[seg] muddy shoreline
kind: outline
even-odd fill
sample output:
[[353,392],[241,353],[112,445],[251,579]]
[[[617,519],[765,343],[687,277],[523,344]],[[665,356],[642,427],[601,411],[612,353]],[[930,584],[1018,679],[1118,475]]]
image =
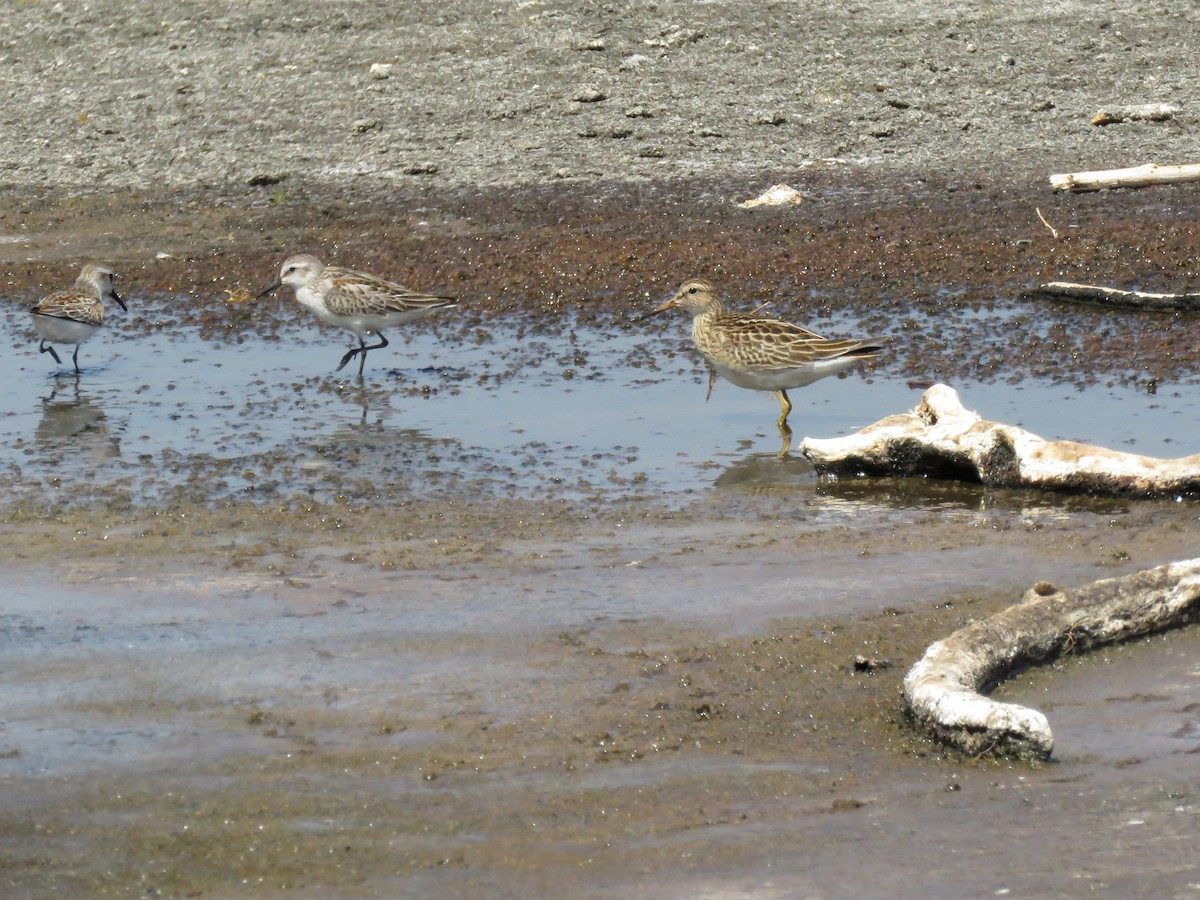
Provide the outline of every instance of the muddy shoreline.
[[[939,896],[961,895],[973,885],[1072,894],[1078,878],[1039,861],[1040,834],[1118,815],[1123,825],[1084,870],[1089,884],[1178,888],[1188,871],[1129,848],[1173,846],[1194,832],[1195,634],[1180,632],[1089,655],[1012,680],[1005,695],[1048,706],[1061,745],[1050,767],[963,758],[919,737],[903,718],[898,683],[929,640],[1013,603],[1031,572],[1064,585],[1135,569],[1194,547],[1193,515],[1164,519],[1161,503],[1064,513],[1051,505],[884,515],[881,521],[799,532],[776,519],[689,513],[625,518],[615,510],[557,523],[507,500],[488,510],[389,510],[307,522],[301,517],[175,510],[178,521],[103,530],[84,512],[52,524],[6,524],[6,610],[0,629],[11,679],[3,732],[4,884],[17,897],[59,892],[268,893],[397,895],[556,892],[692,895],[703,886],[787,895],[795,882],[832,897],[864,876],[856,846],[885,838],[869,876],[903,892],[919,889],[935,867]],[[1036,863],[1018,870],[946,861],[944,853],[982,853],[966,824],[985,812],[1007,842],[986,852],[999,861],[1016,852]],[[78,548],[72,560],[47,566],[66,541]],[[512,615],[515,596],[538,622]]]
[[[1127,893],[1184,896],[1196,888],[1197,635],[1183,630],[1023,674],[999,690],[1049,710],[1061,747],[1048,767],[962,758],[916,736],[903,719],[898,682],[929,641],[1012,602],[1037,579],[1072,585],[1196,554],[1196,501],[1121,502],[880,479],[824,483],[777,459],[769,407],[724,384],[710,405],[682,323],[633,320],[686,276],[708,276],[749,309],[768,299],[783,318],[888,337],[888,357],[805,401],[802,427],[838,430],[934,379],[973,386],[964,401],[1053,404],[1040,422],[1181,455],[1195,450],[1195,316],[1121,314],[1019,300],[1028,285],[1060,278],[1151,290],[1194,290],[1197,186],[1075,196],[1049,193],[1049,173],[1184,158],[1193,150],[1194,13],[1066,2],[969,11],[919,3],[864,10],[669,1],[610,9],[562,3],[295,4],[96,3],[81,8],[29,2],[12,9],[0,123],[0,299],[8,327],[6,448],[0,459],[0,649],[7,675],[0,730],[0,879],[6,896],[846,896]],[[357,387],[330,373],[343,339],[303,318],[286,296],[247,306],[229,294],[265,286],[283,256],[302,251],[465,298],[460,314],[390,348]],[[136,302],[85,350],[88,370],[77,385],[45,369],[20,315],[23,305],[70,280],[86,257],[113,263]],[[1166,121],[1090,125],[1101,107],[1155,101],[1180,107]],[[800,190],[801,206],[750,211],[736,205],[780,181]]]

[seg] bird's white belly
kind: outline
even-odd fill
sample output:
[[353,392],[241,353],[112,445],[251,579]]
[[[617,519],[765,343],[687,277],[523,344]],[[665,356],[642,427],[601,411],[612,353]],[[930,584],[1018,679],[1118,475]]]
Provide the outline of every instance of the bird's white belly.
[[764,391],[774,391],[801,388],[848,368],[861,360],[855,357],[841,357],[802,366],[776,369],[749,369],[734,368],[708,360],[720,376],[737,386],[746,389]]
[[40,337],[53,343],[63,343],[78,344],[84,342],[94,334],[98,326],[92,324],[50,316],[34,315],[33,320],[34,327]]
[[323,322],[350,331],[360,337],[367,332],[376,332],[383,328],[399,325],[426,315],[428,310],[421,309],[409,311],[398,310],[381,313],[362,312],[350,310],[339,312],[330,309],[321,295],[306,288],[302,288],[296,292],[297,301]]

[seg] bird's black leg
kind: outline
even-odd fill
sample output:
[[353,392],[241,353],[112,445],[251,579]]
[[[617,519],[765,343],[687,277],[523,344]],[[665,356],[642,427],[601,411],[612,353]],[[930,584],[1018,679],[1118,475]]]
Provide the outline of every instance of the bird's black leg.
[[335,371],[341,371],[356,354],[365,353],[365,346],[362,338],[360,335],[360,346],[351,349],[343,356],[339,364],[335,369]]
[[381,349],[387,346],[389,342],[383,334],[379,331],[375,331],[376,336],[381,340],[378,344],[363,347],[359,376],[362,379],[363,369],[363,364],[365,364],[366,353],[368,350]]
[[345,354],[335,371],[339,371],[344,368],[351,358],[357,354],[360,355],[360,361],[359,378],[362,379],[365,363],[366,355],[369,350],[385,348],[389,343],[385,336],[379,331],[372,332],[381,340],[378,344],[370,345],[366,345],[363,336],[359,335],[360,347],[353,348]]
[[42,353],[50,353],[56,363],[60,365],[62,364],[61,360],[53,346],[47,345],[45,340],[40,342],[39,351]]
[[78,354],[80,345],[76,344],[72,358],[76,375],[80,374],[80,371],[78,363]]
[[362,369],[365,360],[365,356],[368,349],[363,335],[358,335],[359,343],[358,347],[353,348],[344,355],[335,371],[339,371],[346,366],[349,361],[356,355],[360,355],[360,370],[359,375],[361,379]]

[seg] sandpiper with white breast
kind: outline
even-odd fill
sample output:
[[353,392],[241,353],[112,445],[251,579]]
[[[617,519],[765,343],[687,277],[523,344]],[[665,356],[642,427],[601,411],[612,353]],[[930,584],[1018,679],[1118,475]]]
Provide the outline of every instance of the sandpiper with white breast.
[[40,338],[39,351],[50,354],[60,366],[62,362],[52,343],[67,343],[76,345],[72,358],[76,374],[80,373],[78,361],[79,346],[88,339],[104,324],[104,299],[111,299],[127,312],[127,306],[114,289],[114,272],[105,265],[90,263],[83,267],[72,288],[52,293],[34,305],[30,311],[34,328]]
[[[258,293],[256,299],[265,296],[285,284],[294,287],[297,301],[322,321],[351,332],[358,338],[359,345],[346,353],[334,371],[340,371],[356,355],[360,356],[359,376],[361,380],[367,351],[389,346],[381,329],[410,322],[457,303],[457,298],[417,292],[369,274],[349,269],[325,265],[314,256],[302,254],[290,257],[282,265],[279,279]],[[379,338],[379,343],[367,345],[363,336],[369,333]]]
[[683,284],[673,295],[643,318],[677,308],[693,317],[693,340],[698,350],[718,374],[739,387],[775,393],[781,404],[781,414],[777,423],[781,432],[790,435],[787,420],[792,407],[786,390],[806,386],[880,353],[883,345],[876,340],[830,339],[803,327],[775,319],[728,311],[713,285],[704,279],[691,279]]

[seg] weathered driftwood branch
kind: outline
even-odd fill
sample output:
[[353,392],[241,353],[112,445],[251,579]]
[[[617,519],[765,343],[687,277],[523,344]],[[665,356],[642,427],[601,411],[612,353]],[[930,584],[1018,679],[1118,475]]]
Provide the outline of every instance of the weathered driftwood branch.
[[998,487],[1031,488],[1082,493],[1147,496],[1200,494],[1200,454],[1172,460],[1147,457],[1071,441],[1049,441],[1015,426],[986,421],[963,407],[955,390],[939,383],[926,390],[916,410],[888,417],[851,435],[825,440],[805,438],[798,448],[822,475],[893,475],[951,478]]
[[1190,182],[1200,180],[1200,164],[1162,165],[1151,163],[1142,166],[1120,169],[1050,175],[1050,182],[1053,189],[1059,191],[1086,192],[1110,188],[1135,188],[1158,184]]
[[1200,311],[1200,293],[1154,293],[1066,282],[1049,282],[1025,291],[1022,296],[1027,299],[1048,299],[1090,303],[1104,306],[1152,311]]
[[1200,620],[1200,559],[1192,559],[1062,592],[1043,582],[1028,592],[1021,602],[986,620],[972,624],[931,645],[905,678],[903,691],[915,724],[930,734],[971,754],[991,753],[1046,759],[1053,750],[1053,737],[1047,718],[1037,710],[991,700],[980,693],[1014,670],[1073,652]]

